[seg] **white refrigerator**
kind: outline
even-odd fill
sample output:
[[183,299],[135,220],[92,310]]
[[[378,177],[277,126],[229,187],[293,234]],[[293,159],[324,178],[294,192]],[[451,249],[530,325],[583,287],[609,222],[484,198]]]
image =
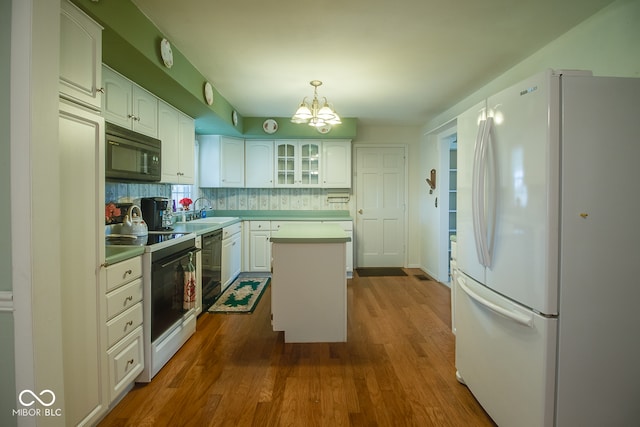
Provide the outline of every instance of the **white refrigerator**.
[[627,426],[640,424],[640,264],[640,79],[593,77],[590,72],[548,70],[483,101],[458,118],[458,194],[457,269],[453,295],[456,331],[456,367],[458,380],[466,385],[494,421],[501,427],[552,426]]

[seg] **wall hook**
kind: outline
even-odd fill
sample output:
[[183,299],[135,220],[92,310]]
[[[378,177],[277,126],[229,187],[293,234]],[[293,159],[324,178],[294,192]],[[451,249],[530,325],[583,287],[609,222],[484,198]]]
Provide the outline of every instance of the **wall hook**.
[[430,177],[426,179],[426,181],[430,188],[429,194],[431,194],[434,192],[432,191],[436,189],[436,171],[435,169],[431,169],[430,173]]

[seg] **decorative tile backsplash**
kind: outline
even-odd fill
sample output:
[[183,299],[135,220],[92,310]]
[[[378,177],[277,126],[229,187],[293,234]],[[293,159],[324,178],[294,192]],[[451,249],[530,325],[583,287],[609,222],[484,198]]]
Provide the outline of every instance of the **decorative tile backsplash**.
[[[211,201],[213,209],[226,210],[349,210],[354,202],[351,197],[348,201],[340,198],[335,201],[329,201],[327,194],[336,192],[332,190],[304,188],[272,188],[262,189],[230,188],[201,188],[199,197],[205,197]],[[136,184],[107,182],[105,189],[105,202],[121,202],[128,201],[137,202],[142,197],[156,196],[171,198],[171,184]]]
[[201,190],[201,196],[211,200],[214,209],[227,210],[349,210],[350,205],[349,201],[334,203],[327,201],[327,190],[319,189],[255,189],[233,188],[207,188]]
[[150,184],[128,183],[106,182],[105,187],[105,203],[114,202],[139,202],[139,199],[143,197],[154,197],[156,196],[170,198],[171,196],[171,184]]

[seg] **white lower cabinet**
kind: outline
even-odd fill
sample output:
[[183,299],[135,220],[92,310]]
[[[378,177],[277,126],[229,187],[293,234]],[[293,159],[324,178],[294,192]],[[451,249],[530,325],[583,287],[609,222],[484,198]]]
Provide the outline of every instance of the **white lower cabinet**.
[[349,278],[353,276],[353,221],[246,221],[245,243],[248,247],[245,250],[245,261],[244,270],[251,272],[267,272],[271,271],[271,238],[273,234],[279,230],[281,226],[289,222],[294,222],[297,224],[312,224],[320,222],[325,223],[338,223],[347,233],[352,240],[346,243],[346,274]]
[[113,402],[131,385],[144,367],[143,347],[142,268],[142,261],[140,256],[106,267],[106,318],[109,397],[109,403]]
[[143,329],[141,325],[107,351],[109,363],[109,374],[110,402],[112,402],[124,391],[131,385],[142,370],[144,361],[143,352]]
[[245,250],[246,257],[249,262],[245,265],[245,269],[251,272],[267,272],[271,271],[271,221],[247,221],[245,229],[247,230],[248,237],[247,246]]
[[223,234],[221,254],[221,287],[223,291],[240,273],[242,265],[242,235],[241,237],[242,224],[239,222],[223,228]]
[[323,223],[335,223],[339,224],[344,231],[348,234],[351,239],[350,241],[346,243],[346,267],[347,277],[351,278],[353,275],[354,262],[353,261],[353,250],[354,244],[353,221],[323,221]]

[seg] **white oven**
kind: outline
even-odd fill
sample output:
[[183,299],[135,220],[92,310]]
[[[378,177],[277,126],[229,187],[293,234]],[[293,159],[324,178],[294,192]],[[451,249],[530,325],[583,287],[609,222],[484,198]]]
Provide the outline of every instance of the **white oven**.
[[196,259],[196,234],[149,233],[149,241],[143,255],[143,304],[144,326],[144,370],[135,381],[140,382],[149,382],[190,337],[195,332],[197,315],[194,306],[185,303],[185,277],[190,263],[192,267],[197,268]]

